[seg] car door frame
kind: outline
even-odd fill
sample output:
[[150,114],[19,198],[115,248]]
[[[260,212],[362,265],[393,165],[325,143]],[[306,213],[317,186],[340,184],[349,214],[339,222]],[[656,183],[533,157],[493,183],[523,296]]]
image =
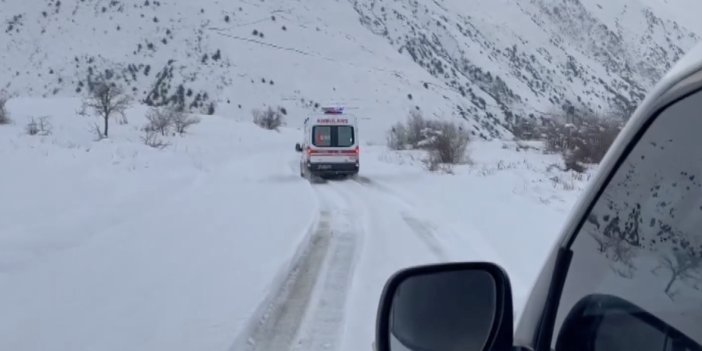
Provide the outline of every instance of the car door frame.
[[570,247],[586,221],[588,216],[620,167],[647,130],[660,114],[671,105],[702,89],[702,48],[691,55],[699,58],[696,62],[679,64],[674,71],[661,81],[636,110],[604,158],[597,173],[573,209],[562,230],[561,238],[554,247],[528,299],[524,311],[515,331],[514,342],[516,349],[537,350],[550,350],[556,317],[572,254]]

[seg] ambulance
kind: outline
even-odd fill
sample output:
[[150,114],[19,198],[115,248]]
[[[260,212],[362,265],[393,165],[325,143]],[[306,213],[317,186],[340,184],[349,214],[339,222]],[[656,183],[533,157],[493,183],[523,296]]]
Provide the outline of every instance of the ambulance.
[[358,137],[357,119],[344,113],[344,108],[330,107],[322,109],[324,114],[308,117],[304,123],[304,137],[302,142],[296,144],[296,151],[301,153],[300,162],[300,176],[306,178],[317,177],[324,178],[338,176],[353,176],[358,174],[360,166],[360,151]]

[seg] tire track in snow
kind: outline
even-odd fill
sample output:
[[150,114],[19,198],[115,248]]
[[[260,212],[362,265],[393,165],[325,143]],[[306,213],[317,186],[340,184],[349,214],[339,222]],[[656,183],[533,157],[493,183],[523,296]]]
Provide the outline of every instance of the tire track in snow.
[[264,302],[248,327],[229,350],[268,351],[299,350],[333,350],[337,348],[343,324],[348,286],[351,280],[356,252],[358,232],[353,220],[353,213],[349,205],[332,186],[325,184],[315,188],[321,204],[320,216],[317,223],[311,230],[310,238],[304,244],[283,281]]
[[409,228],[428,248],[437,259],[442,262],[449,261],[449,256],[437,236],[436,231],[431,223],[423,221],[412,215],[410,213],[413,206],[406,201],[402,196],[394,191],[379,184],[366,177],[359,177],[354,181],[362,187],[380,194],[384,195],[387,199],[392,200],[397,204],[402,219]]
[[325,187],[332,188],[336,199],[323,199],[323,201],[332,201],[337,207],[332,210],[333,215],[333,224],[331,232],[332,240],[324,271],[321,276],[315,298],[316,303],[310,310],[305,321],[303,330],[294,349],[299,351],[314,350],[338,350],[345,316],[347,297],[353,274],[362,230],[356,226],[354,218],[356,217],[352,206],[344,196],[340,194],[336,184],[332,182],[316,188],[322,192],[326,191]]
[[436,236],[434,230],[427,224],[405,212],[401,214],[403,220],[409,227],[426,245],[429,249],[440,261],[444,262],[449,261],[449,257],[446,253]]
[[257,351],[289,350],[295,339],[300,327],[300,320],[309,306],[313,290],[329,246],[330,238],[330,212],[321,211],[319,221],[314,228],[310,238],[292,264],[290,270],[285,277],[282,284],[266,299],[255,315],[249,326],[230,349],[232,351],[246,350]]
[[[362,187],[383,195],[384,198],[392,200],[405,210],[400,213],[404,221],[410,228],[428,247],[441,261],[447,261],[458,258],[464,260],[495,260],[501,256],[496,248],[480,236],[480,231],[476,229],[465,231],[459,231],[444,222],[442,218],[432,217],[430,221],[425,217],[416,215],[416,208],[405,195],[390,187],[366,177],[360,177],[355,181]],[[456,238],[462,238],[462,242],[467,246],[459,254],[454,250],[447,250],[448,246],[445,246],[440,238],[443,234],[453,237],[452,242],[456,242]]]

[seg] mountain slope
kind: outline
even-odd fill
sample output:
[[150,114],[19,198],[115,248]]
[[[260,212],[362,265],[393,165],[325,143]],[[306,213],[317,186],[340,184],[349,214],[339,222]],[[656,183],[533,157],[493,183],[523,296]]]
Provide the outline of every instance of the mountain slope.
[[[642,99],[646,92],[699,38],[696,33],[676,22],[684,8],[672,10],[656,1],[609,1],[587,0],[548,1],[490,0],[469,2],[457,0],[425,2],[411,1],[354,0],[354,6],[365,25],[438,78],[473,102],[472,113],[491,118],[496,115],[505,117],[549,114],[563,111],[572,113],[628,115]],[[699,9],[701,5],[689,3],[691,7]]]
[[370,141],[384,140],[384,131],[414,108],[421,108],[427,116],[441,118],[462,117],[474,134],[487,138],[510,135],[506,130],[517,118],[545,116],[563,113],[625,115],[635,107],[647,90],[698,38],[699,29],[687,10],[701,7],[690,0],[681,9],[672,9],[660,0],[616,1],[585,0],[549,1],[488,0],[467,2],[456,0],[421,2],[411,0],[285,1],[233,1],[165,2],[146,0],[138,3],[116,0],[50,0],[41,4],[19,0],[0,0],[2,35],[0,41],[0,89],[15,95],[46,96],[84,95],[96,80],[105,78],[125,84],[138,99],[152,105],[177,104],[202,113],[214,112],[249,119],[250,110],[264,105],[283,106],[289,113],[289,124],[296,125],[319,104],[344,103],[362,118],[374,121],[363,132]]

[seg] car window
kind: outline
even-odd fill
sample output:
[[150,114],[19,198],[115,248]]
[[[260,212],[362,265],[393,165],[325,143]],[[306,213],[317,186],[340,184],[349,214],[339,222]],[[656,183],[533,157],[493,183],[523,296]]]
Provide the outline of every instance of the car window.
[[354,130],[352,126],[315,126],[313,129],[313,134],[314,138],[313,142],[315,146],[322,147],[351,147],[354,143]]
[[[559,304],[552,345],[557,350],[702,350],[702,260],[702,93],[697,92],[666,108],[652,124],[621,165],[596,203],[572,245],[573,256]],[[636,307],[629,310],[603,308],[602,300],[590,298],[601,294],[626,301]],[[652,318],[638,318],[649,313]]]
[[313,144],[316,146],[326,147],[331,146],[332,140],[332,134],[330,126],[317,126],[313,128],[314,137],[313,138]]
[[353,127],[349,126],[338,126],[337,129],[337,146],[342,147],[348,147],[354,145],[354,132]]

